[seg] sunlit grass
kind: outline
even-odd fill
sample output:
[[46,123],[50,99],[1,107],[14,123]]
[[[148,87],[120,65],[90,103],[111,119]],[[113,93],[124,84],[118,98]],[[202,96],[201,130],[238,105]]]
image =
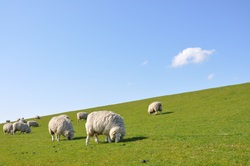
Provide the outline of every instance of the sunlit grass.
[[[69,141],[62,137],[60,142],[52,142],[47,128],[48,122],[53,115],[44,117],[37,121],[41,126],[37,128],[32,128],[31,134],[3,135],[0,138],[0,165],[109,165],[137,165],[141,164],[154,165],[250,165],[249,155],[250,157],[250,101],[250,83],[224,87],[194,92],[165,96],[125,103],[84,110],[86,112],[90,112],[98,110],[110,110],[119,114],[124,117],[127,134],[123,142],[109,144],[104,142],[105,136],[99,136],[101,142],[97,145],[92,138],[86,147],[85,142],[86,133],[84,125],[86,121],[77,122],[76,115],[77,111],[72,111],[67,113],[72,120],[76,132],[74,141]],[[147,110],[148,104],[154,101],[161,101],[163,105],[163,113],[160,115],[148,115]]]

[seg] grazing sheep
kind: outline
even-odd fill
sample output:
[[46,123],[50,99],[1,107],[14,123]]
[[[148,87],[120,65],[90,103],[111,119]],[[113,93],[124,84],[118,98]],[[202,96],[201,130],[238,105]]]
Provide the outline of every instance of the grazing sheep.
[[4,135],[7,133],[11,134],[13,130],[13,127],[12,123],[6,123],[5,125],[4,123],[3,129]]
[[161,102],[155,102],[151,103],[148,107],[148,113],[153,114],[153,112],[156,116],[156,114],[159,112],[157,111],[162,112],[162,106]]
[[20,133],[22,133],[26,132],[27,134],[31,132],[31,130],[29,126],[28,125],[28,124],[21,122],[15,122],[13,125],[13,133],[14,135],[16,131],[20,131]]
[[33,118],[36,119],[40,119],[41,117],[37,115]]
[[35,121],[29,121],[26,123],[30,126],[38,127],[40,125]]
[[52,141],[54,141],[54,133],[56,136],[56,140],[59,141],[60,141],[60,135],[62,135],[68,139],[69,140],[73,140],[74,136],[74,131],[72,122],[67,117],[63,116],[58,116],[54,117],[50,120],[48,125],[49,133],[50,133],[52,137]]
[[110,111],[96,111],[98,112],[93,112],[88,115],[87,121],[85,125],[86,129],[87,136],[86,141],[86,145],[88,145],[89,140],[91,136],[94,136],[95,142],[99,143],[98,136],[99,134],[106,135],[106,141],[109,142],[113,141],[118,142],[123,139],[123,138],[125,135],[125,125],[122,117],[119,115]]
[[19,117],[18,123],[19,122],[27,123],[27,121],[23,118],[20,119]]
[[78,112],[77,115],[77,119],[78,123],[81,119],[85,119],[86,121],[88,114],[89,113],[83,112]]

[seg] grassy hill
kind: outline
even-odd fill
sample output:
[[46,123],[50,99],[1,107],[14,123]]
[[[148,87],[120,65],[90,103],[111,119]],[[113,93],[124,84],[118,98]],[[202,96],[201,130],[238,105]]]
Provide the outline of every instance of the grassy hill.
[[[74,140],[69,141],[62,137],[60,142],[52,141],[47,129],[48,121],[55,115],[45,116],[38,120],[40,127],[32,129],[31,134],[2,135],[0,138],[0,165],[109,165],[138,165],[142,164],[151,165],[250,165],[250,83],[223,87],[173,95],[165,96],[101,107],[82,110],[88,112],[103,110],[110,110],[119,114],[124,117],[127,134],[123,142],[115,143],[104,143],[105,136],[99,136],[101,142],[98,144],[91,139],[88,146],[85,145],[85,121],[77,122],[76,118],[76,114],[79,110],[65,113],[71,118],[76,132]],[[149,115],[147,112],[148,105],[154,101],[161,101],[163,105],[163,113],[160,115]]]

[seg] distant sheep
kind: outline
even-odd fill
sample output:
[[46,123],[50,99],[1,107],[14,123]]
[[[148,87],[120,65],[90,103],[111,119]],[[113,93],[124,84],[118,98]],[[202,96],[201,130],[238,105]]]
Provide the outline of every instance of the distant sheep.
[[29,128],[28,124],[21,122],[15,122],[13,125],[13,133],[14,135],[16,131],[20,131],[22,133],[27,132],[25,133],[30,133],[31,131],[30,126]]
[[151,103],[148,107],[148,113],[153,114],[154,112],[155,116],[158,112],[158,110],[161,114],[162,110],[162,106],[161,102],[157,102],[159,101]]
[[98,135],[102,134],[107,136],[106,139],[107,142],[111,142],[111,140],[117,142],[121,141],[125,135],[125,125],[122,117],[119,115],[110,111],[97,111],[89,114],[87,120],[86,124],[85,124],[87,136],[86,140],[86,144],[87,146],[90,138],[90,137],[94,136],[95,142],[99,143],[98,136]]
[[3,129],[4,135],[8,133],[11,134],[13,130],[13,126],[12,123],[7,123],[3,125]]
[[34,117],[34,119],[40,119],[41,117],[37,115],[37,116]]
[[56,136],[56,140],[59,141],[60,141],[60,135],[62,135],[68,139],[69,140],[73,140],[74,138],[74,131],[72,122],[67,117],[63,116],[58,116],[54,117],[50,120],[48,125],[49,133],[50,133],[52,137],[52,141],[54,141],[54,133]]
[[27,123],[29,126],[38,127],[40,125],[35,121],[28,121]]
[[27,122],[24,118],[22,118],[20,119],[19,117],[18,122],[28,123]]
[[89,113],[83,112],[78,112],[77,115],[77,119],[78,123],[81,119],[85,119],[86,121],[88,114]]

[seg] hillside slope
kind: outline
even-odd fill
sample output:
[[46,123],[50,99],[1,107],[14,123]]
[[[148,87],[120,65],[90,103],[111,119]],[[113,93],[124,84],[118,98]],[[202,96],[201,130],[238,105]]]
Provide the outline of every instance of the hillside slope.
[[[38,120],[40,127],[32,129],[31,134],[3,135],[0,138],[0,165],[29,165],[33,164],[40,165],[102,165],[137,165],[143,163],[147,163],[147,165],[164,165],[168,164],[175,165],[250,165],[250,119],[250,83],[236,85],[216,88],[180,94],[165,96],[130,102],[100,107],[83,110],[78,110],[65,113],[72,119],[75,131],[75,139],[71,141],[66,140],[62,137],[60,142],[52,142],[47,128],[48,122],[54,115],[45,116]],[[76,117],[76,113],[80,111],[90,112],[100,110],[110,110],[119,114],[124,117],[127,134],[123,142],[109,144],[104,142],[105,136],[99,136],[101,142],[97,145],[92,138],[88,146],[85,145],[85,138],[86,134],[84,125],[85,121],[77,122]],[[163,105],[163,113],[160,115],[148,115],[147,110],[148,104],[154,101],[161,101]]]

